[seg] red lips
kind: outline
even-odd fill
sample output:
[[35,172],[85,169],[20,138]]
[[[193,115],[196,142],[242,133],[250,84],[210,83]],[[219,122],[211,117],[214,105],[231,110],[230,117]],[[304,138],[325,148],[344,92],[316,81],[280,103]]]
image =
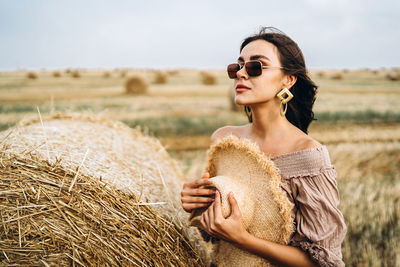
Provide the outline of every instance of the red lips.
[[249,89],[251,89],[243,84],[237,84],[236,89],[240,88]]
[[237,84],[236,88],[236,92],[238,93],[240,92],[244,92],[248,90],[249,90],[251,89],[243,84]]

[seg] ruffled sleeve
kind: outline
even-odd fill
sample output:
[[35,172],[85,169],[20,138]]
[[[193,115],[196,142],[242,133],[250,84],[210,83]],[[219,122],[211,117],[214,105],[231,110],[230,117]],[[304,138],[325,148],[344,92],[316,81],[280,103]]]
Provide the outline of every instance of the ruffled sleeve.
[[284,183],[283,188],[291,195],[289,199],[294,202],[295,206],[293,213],[296,225],[296,230],[291,239],[289,245],[297,247],[301,249],[308,254],[310,258],[320,266],[344,266],[342,259],[341,246],[347,230],[342,213],[338,210],[339,200],[339,196],[336,179],[337,174],[333,166],[322,169],[318,175],[308,176],[293,177]]

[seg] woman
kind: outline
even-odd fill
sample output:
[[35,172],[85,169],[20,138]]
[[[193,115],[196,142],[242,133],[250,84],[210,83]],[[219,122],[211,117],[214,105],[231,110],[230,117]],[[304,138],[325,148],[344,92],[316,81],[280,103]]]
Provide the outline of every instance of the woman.
[[237,63],[228,65],[228,76],[234,80],[234,87],[236,91],[235,102],[240,105],[244,105],[250,123],[242,126],[226,126],[215,131],[211,137],[211,143],[230,134],[256,142],[264,153],[269,156],[280,170],[282,176],[281,187],[287,194],[288,198],[294,205],[292,213],[295,223],[295,230],[288,245],[282,245],[257,238],[248,233],[242,225],[241,214],[233,194],[228,195],[233,212],[226,219],[216,212],[220,210],[219,192],[201,187],[212,183],[207,173],[200,179],[184,184],[181,196],[183,209],[188,212],[201,207],[209,207],[201,216],[201,223],[209,235],[231,242],[240,248],[263,257],[273,264],[287,266],[344,266],[341,251],[341,244],[346,233],[346,227],[342,214],[338,209],[339,197],[336,180],[337,174],[330,162],[328,151],[325,147],[307,135],[308,126],[314,119],[313,107],[317,87],[307,75],[304,58],[296,43],[283,33],[273,28],[263,28],[259,33],[245,39],[240,48],[240,56]]

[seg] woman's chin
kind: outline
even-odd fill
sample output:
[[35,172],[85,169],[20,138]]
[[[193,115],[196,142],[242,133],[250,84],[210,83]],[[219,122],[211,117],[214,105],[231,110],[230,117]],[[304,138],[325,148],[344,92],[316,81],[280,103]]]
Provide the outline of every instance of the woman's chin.
[[247,105],[249,104],[247,100],[246,102],[246,100],[241,98],[240,96],[236,96],[235,99],[235,104],[240,105]]

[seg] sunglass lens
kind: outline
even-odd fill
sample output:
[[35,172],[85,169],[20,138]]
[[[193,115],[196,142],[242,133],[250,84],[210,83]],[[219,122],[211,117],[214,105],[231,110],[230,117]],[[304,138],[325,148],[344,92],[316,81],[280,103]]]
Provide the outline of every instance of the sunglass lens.
[[240,65],[238,64],[231,64],[229,65],[228,65],[227,69],[228,75],[230,79],[235,79],[237,77],[237,73],[240,69]]
[[250,61],[245,64],[246,71],[248,75],[254,77],[254,76],[258,76],[262,74],[262,67],[260,62],[258,61]]

